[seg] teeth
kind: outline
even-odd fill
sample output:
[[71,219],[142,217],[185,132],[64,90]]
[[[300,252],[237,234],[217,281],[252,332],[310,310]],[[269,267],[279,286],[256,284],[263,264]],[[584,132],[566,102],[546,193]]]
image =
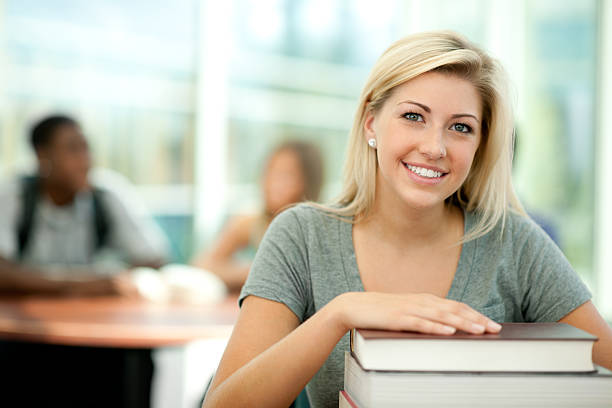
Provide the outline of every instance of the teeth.
[[417,174],[423,177],[432,178],[436,178],[441,177],[443,173],[432,170],[410,165],[406,165],[407,168],[416,174]]

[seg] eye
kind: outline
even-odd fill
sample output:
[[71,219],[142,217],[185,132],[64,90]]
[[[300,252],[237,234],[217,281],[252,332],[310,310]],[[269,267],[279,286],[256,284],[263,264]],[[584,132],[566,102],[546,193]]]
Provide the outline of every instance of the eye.
[[410,121],[418,122],[422,122],[424,121],[422,115],[414,112],[409,112],[405,114],[404,113],[403,117]]
[[472,132],[472,128],[469,126],[465,124],[461,123],[456,123],[451,126],[451,129],[458,132],[463,133],[470,133]]

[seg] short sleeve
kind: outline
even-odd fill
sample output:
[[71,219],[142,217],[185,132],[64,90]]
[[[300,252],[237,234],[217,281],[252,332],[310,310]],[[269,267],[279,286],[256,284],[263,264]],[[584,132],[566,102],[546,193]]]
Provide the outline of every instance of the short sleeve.
[[522,312],[526,321],[537,322],[556,322],[581,305],[591,299],[591,293],[573,269],[563,253],[542,229],[529,220],[525,220],[520,227],[518,238],[515,243],[517,250],[516,258],[519,270],[523,295],[522,306]]
[[309,306],[310,292],[309,278],[308,255],[304,234],[295,207],[278,215],[271,224],[264,236],[254,260],[246,282],[242,289],[239,299],[239,305],[249,294],[285,304],[303,323]]
[[142,209],[135,207],[129,199],[122,199],[112,190],[104,189],[102,194],[104,209],[109,212],[110,221],[112,226],[108,244],[112,248],[120,251],[126,261],[130,263],[149,262],[161,262],[167,259],[168,251],[168,245],[165,237],[159,228],[150,217]]
[[20,211],[20,193],[17,183],[12,183],[1,186],[0,190],[0,207],[3,209],[0,212],[0,256],[8,260],[14,260],[17,256],[17,225],[18,215]]

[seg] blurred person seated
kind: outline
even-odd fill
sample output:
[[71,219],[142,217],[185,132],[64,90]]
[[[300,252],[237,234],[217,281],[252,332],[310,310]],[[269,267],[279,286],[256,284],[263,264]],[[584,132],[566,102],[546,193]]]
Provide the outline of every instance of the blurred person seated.
[[97,184],[91,176],[91,158],[88,144],[78,123],[68,116],[49,116],[34,125],[29,136],[38,164],[38,174],[13,180],[0,188],[0,206],[4,209],[0,214],[0,291],[65,295],[104,295],[119,294],[132,295],[136,293],[126,271],[137,266],[159,267],[165,263],[167,255],[167,243],[160,229],[125,197]]
[[[320,151],[315,145],[301,141],[288,141],[277,146],[267,158],[262,180],[264,207],[259,214],[236,216],[230,219],[210,249],[195,259],[194,265],[213,272],[223,280],[230,291],[239,291],[246,280],[250,267],[250,263],[266,230],[276,214],[288,206],[303,201],[318,201],[323,179],[323,161]],[[240,252],[246,252],[250,259],[248,262],[242,261],[235,256]]]
[[[50,116],[33,125],[30,136],[39,166],[36,175],[14,179],[0,188],[0,292],[71,296],[116,295],[140,296],[129,271],[141,266],[158,268],[166,262],[167,242],[160,230],[130,193],[128,185],[120,175],[109,172],[91,171],[91,159],[88,144],[77,121],[67,116]],[[152,377],[154,369],[150,350],[58,345],[1,340],[0,345],[0,363],[3,367],[2,382],[6,387],[5,397],[7,401],[19,401],[19,406],[149,407]],[[138,371],[138,379],[127,379],[126,366]]]

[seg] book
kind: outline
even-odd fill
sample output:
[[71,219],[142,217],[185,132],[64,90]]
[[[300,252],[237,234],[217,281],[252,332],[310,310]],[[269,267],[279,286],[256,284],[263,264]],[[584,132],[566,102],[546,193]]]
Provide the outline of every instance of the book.
[[348,394],[346,391],[342,390],[339,394],[339,408],[360,408],[353,400]]
[[413,332],[402,332],[355,329],[351,330],[351,350],[363,368],[367,370],[400,371],[417,371],[536,372],[592,372],[594,368],[592,361],[592,350],[596,337],[572,326],[562,323],[503,323],[501,333],[476,335],[458,331],[453,336],[430,335]]
[[227,287],[218,276],[211,272],[194,266],[177,264],[168,264],[157,270],[146,267],[133,268],[129,275],[128,275],[140,296],[152,302],[165,303],[171,302],[176,303],[198,304],[203,305],[220,303],[227,295]]
[[612,407],[612,372],[599,366],[591,373],[543,373],[533,372],[529,373],[453,372],[405,372],[364,370],[350,352],[345,353],[345,365],[344,391],[353,403],[347,407],[369,408],[374,407],[451,407],[456,408],[501,406],[511,408],[536,407],[567,407],[596,408]]

